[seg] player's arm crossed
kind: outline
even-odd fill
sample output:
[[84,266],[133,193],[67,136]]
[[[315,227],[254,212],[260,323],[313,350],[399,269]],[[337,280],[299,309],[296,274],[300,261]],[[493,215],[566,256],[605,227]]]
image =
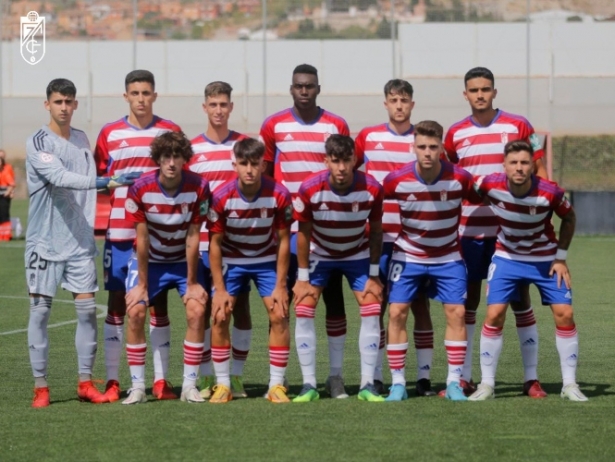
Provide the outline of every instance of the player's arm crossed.
[[149,253],[150,242],[149,233],[146,222],[139,222],[135,224],[136,234],[136,251],[137,261],[138,281],[137,285],[130,290],[125,296],[127,312],[142,302],[146,307],[150,305],[148,294],[148,275]]

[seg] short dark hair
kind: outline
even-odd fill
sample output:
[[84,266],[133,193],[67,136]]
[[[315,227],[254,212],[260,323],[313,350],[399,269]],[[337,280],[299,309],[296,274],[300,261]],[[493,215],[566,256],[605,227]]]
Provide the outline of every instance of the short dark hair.
[[236,161],[242,160],[246,160],[251,163],[258,161],[264,157],[265,147],[263,143],[253,138],[245,138],[233,144],[233,151]]
[[193,154],[192,146],[190,141],[182,131],[177,132],[173,131],[168,131],[156,137],[152,142],[150,148],[151,148],[150,157],[159,165],[161,157],[165,154],[170,154],[179,153],[186,162],[189,161]]
[[415,135],[420,135],[434,138],[438,138],[439,140],[443,140],[443,128],[438,122],[429,120],[425,120],[418,123],[414,126]]
[[229,100],[231,99],[231,94],[233,89],[230,84],[222,81],[215,81],[210,83],[205,87],[204,94],[206,98],[213,96],[224,95],[228,96]]
[[355,148],[355,144],[352,138],[349,136],[338,134],[332,134],[326,139],[325,146],[326,156],[333,157],[342,160],[347,160],[354,154]]
[[46,89],[46,94],[48,101],[52,93],[58,93],[64,96],[70,96],[75,97],[77,91],[75,86],[73,82],[67,79],[63,78],[58,78],[51,81],[48,85]]
[[314,66],[307,64],[302,64],[297,66],[296,66],[294,70],[293,71],[293,75],[298,74],[307,74],[314,75],[318,78],[318,73],[316,68]]
[[529,153],[533,159],[534,151],[532,144],[524,140],[514,140],[507,143],[504,148],[504,156],[506,157],[508,154],[516,152],[525,151]]
[[130,72],[126,75],[125,82],[125,87],[127,91],[129,85],[136,82],[145,82],[150,83],[153,89],[155,89],[155,81],[153,73],[147,70],[135,70]]
[[384,87],[384,94],[386,98],[389,95],[394,93],[400,95],[406,94],[410,97],[414,96],[413,95],[413,87],[408,81],[400,79],[392,79],[387,82]]
[[471,69],[465,74],[464,79],[464,85],[466,85],[469,80],[476,78],[485,78],[491,81],[492,85],[494,85],[494,76],[492,72],[488,68],[482,67],[476,67]]

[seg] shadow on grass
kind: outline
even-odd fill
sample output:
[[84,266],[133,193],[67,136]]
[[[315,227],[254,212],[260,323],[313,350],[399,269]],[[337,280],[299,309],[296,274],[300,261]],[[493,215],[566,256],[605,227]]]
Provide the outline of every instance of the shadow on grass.
[[[588,398],[595,397],[615,395],[615,391],[608,391],[612,388],[612,384],[604,383],[605,384],[598,383],[578,382],[578,383],[581,390]],[[525,397],[522,390],[523,386],[521,382],[517,383],[497,382],[496,385],[496,395],[509,394],[516,394],[520,397]],[[541,386],[548,395],[558,396],[562,389],[562,382],[555,382],[551,383],[541,382]]]

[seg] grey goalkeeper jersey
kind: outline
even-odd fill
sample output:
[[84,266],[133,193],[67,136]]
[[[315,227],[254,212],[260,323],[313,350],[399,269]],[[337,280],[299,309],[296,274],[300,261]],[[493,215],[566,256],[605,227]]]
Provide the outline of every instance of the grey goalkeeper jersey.
[[30,201],[26,237],[26,255],[36,251],[42,259],[53,261],[83,260],[95,257],[97,253],[94,236],[94,226],[96,202],[96,167],[88,139],[84,132],[71,128],[70,139],[66,140],[53,132],[45,125],[26,141],[26,163],[27,183]]

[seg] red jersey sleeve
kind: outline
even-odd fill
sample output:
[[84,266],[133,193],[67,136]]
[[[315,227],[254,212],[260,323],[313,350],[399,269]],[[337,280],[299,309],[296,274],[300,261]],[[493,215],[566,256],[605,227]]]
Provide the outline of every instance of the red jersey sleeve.
[[572,210],[572,206],[569,201],[565,196],[564,190],[558,187],[557,186],[557,191],[554,197],[553,203],[554,211],[558,217],[563,218]]
[[127,198],[125,202],[126,219],[134,223],[144,223],[147,221],[141,198],[140,190],[133,185],[129,187]]
[[348,124],[344,121],[343,120],[339,127],[339,134],[347,136],[350,136],[350,132]]
[[207,216],[207,226],[208,230],[212,233],[224,233],[225,229],[225,224],[226,218],[224,214],[224,205],[225,201],[215,196],[213,196],[210,204]]
[[368,217],[368,221],[373,221],[375,222],[382,221],[383,213],[383,209],[384,191],[382,187],[374,180],[373,188],[375,193],[375,197],[371,212]]
[[308,193],[302,184],[297,195],[292,203],[293,207],[293,216],[294,220],[301,222],[308,222],[312,220],[312,213],[311,206]]
[[97,170],[97,174],[101,176],[108,173],[109,161],[109,157],[107,139],[107,132],[103,129],[98,136],[95,148],[94,155]]
[[355,150],[356,162],[354,168],[356,170],[360,168],[365,162],[365,151],[366,131],[362,130],[358,135],[355,141]]
[[266,162],[273,163],[275,159],[276,148],[275,135],[273,127],[274,126],[273,122],[268,118],[263,124],[260,131],[259,135],[259,139],[265,146],[265,150],[264,159]]
[[192,217],[191,224],[200,224],[206,221],[209,209],[210,190],[208,182],[203,178],[199,190],[199,195],[193,206]]
[[525,140],[530,143],[534,151],[533,160],[535,161],[539,159],[544,158],[544,154],[545,155],[542,142],[539,136],[535,132],[533,127],[528,122],[525,124],[523,124],[524,130],[522,137]]
[[458,163],[459,159],[456,152],[453,139],[453,133],[450,129],[446,134],[444,141],[444,151],[441,157],[442,158],[449,161],[454,164]]
[[275,213],[273,225],[274,229],[278,230],[281,229],[289,228],[294,220],[293,219],[293,208],[289,191],[285,188],[283,189],[276,186],[277,206]]
[[395,192],[396,184],[397,183],[393,177],[389,173],[383,181],[383,199],[393,200],[397,199]]

